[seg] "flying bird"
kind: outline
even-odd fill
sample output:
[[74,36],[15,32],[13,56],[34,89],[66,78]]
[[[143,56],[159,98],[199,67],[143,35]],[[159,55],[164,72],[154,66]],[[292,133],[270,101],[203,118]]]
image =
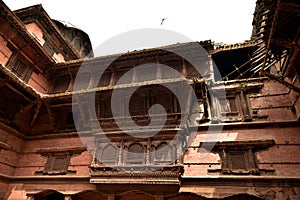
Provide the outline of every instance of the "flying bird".
[[163,23],[167,18],[163,18],[161,21],[161,26]]

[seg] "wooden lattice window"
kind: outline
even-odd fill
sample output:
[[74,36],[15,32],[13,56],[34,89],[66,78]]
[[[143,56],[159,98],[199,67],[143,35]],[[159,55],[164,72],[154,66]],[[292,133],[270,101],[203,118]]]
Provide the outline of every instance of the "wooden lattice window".
[[130,116],[134,116],[143,115],[147,114],[147,106],[146,93],[141,91],[139,92],[135,92],[131,97],[129,102],[129,106]]
[[32,71],[32,70],[27,63],[20,59],[21,58],[16,58],[14,62],[10,64],[12,65],[12,71],[21,79],[25,82],[27,82],[29,79],[31,75]]
[[67,172],[70,161],[71,155],[67,154],[50,154],[48,157],[48,159],[44,169],[44,174],[66,174]]
[[155,161],[154,159],[155,164],[170,164],[172,161],[172,153],[171,148],[168,144],[164,143],[161,143],[160,145],[155,148]]
[[74,88],[72,89],[77,90],[87,89],[89,85],[90,81],[90,74],[86,73],[82,73],[82,74],[77,75],[76,80],[76,84],[74,84]]
[[43,45],[43,47],[50,56],[53,56],[55,52],[55,51],[52,44],[51,44],[47,39]]
[[236,91],[234,92],[228,93],[226,94],[226,98],[220,97],[218,99],[219,113],[219,117],[221,121],[226,122],[245,121],[247,121],[251,120],[250,112],[249,111],[249,105],[246,96],[243,91]]
[[199,144],[204,148],[213,146],[213,149],[206,149],[214,153],[218,153],[220,157],[221,169],[208,169],[208,172],[215,173],[238,175],[259,175],[261,172],[266,173],[273,174],[275,170],[263,169],[259,169],[259,163],[256,157],[256,153],[260,151],[265,150],[271,146],[275,144],[274,140],[253,140],[249,141],[226,141],[213,143],[207,143],[203,146],[204,142]]
[[[166,88],[162,87],[160,87],[155,90],[156,91],[151,91],[150,95],[151,105],[158,104],[164,107],[165,111],[169,114],[169,113],[173,113],[174,108],[173,107],[173,96],[171,92]],[[157,110],[153,110],[153,112],[149,114],[161,114],[161,112]]]
[[129,145],[129,147],[127,153],[127,164],[133,164],[140,165],[144,164],[145,158],[145,154],[143,145],[136,143]]
[[112,145],[109,145],[107,146],[102,150],[101,157],[98,157],[98,162],[102,162],[104,164],[114,165],[116,164],[117,156],[117,152],[118,154],[117,148]]
[[98,105],[96,105],[98,110],[97,113],[98,117],[101,118],[108,118],[112,117],[112,111],[111,106],[112,108],[111,101],[111,93],[106,93],[98,95]]

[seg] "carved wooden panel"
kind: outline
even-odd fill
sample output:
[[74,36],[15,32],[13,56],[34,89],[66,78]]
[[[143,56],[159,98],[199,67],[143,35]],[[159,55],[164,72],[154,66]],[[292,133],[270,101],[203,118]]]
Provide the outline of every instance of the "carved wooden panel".
[[67,172],[70,161],[70,157],[72,157],[68,154],[51,154],[48,158],[46,165],[45,164],[44,174],[66,174]]

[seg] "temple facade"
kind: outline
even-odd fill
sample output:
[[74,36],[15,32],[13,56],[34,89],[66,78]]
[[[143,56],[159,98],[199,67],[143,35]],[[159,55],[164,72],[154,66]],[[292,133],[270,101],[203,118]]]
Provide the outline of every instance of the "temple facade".
[[297,0],[258,0],[254,12],[252,38],[242,43],[227,45],[218,45],[210,40],[177,44],[98,57],[94,56],[89,36],[83,31],[64,22],[51,19],[40,4],[12,12],[4,2],[0,1],[0,199],[21,200],[141,200],[189,200],[222,199],[227,200],[244,199],[249,200],[300,199],[300,99],[300,38],[300,6]]

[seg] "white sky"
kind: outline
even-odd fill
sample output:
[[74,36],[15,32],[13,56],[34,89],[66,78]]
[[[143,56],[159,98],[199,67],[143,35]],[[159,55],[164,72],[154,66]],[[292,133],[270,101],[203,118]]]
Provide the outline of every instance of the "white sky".
[[[5,3],[13,10],[37,4],[42,4],[44,8],[51,18],[69,22],[79,27],[89,35],[94,49],[103,42],[120,33],[140,28],[159,28],[168,29],[184,35],[195,41],[207,40],[211,39],[217,43],[235,43],[250,39],[252,28],[252,21],[256,0],[181,0],[153,0],[149,1],[135,0],[83,0],[79,1],[55,0],[4,0]],[[162,18],[167,18],[161,26]]]

